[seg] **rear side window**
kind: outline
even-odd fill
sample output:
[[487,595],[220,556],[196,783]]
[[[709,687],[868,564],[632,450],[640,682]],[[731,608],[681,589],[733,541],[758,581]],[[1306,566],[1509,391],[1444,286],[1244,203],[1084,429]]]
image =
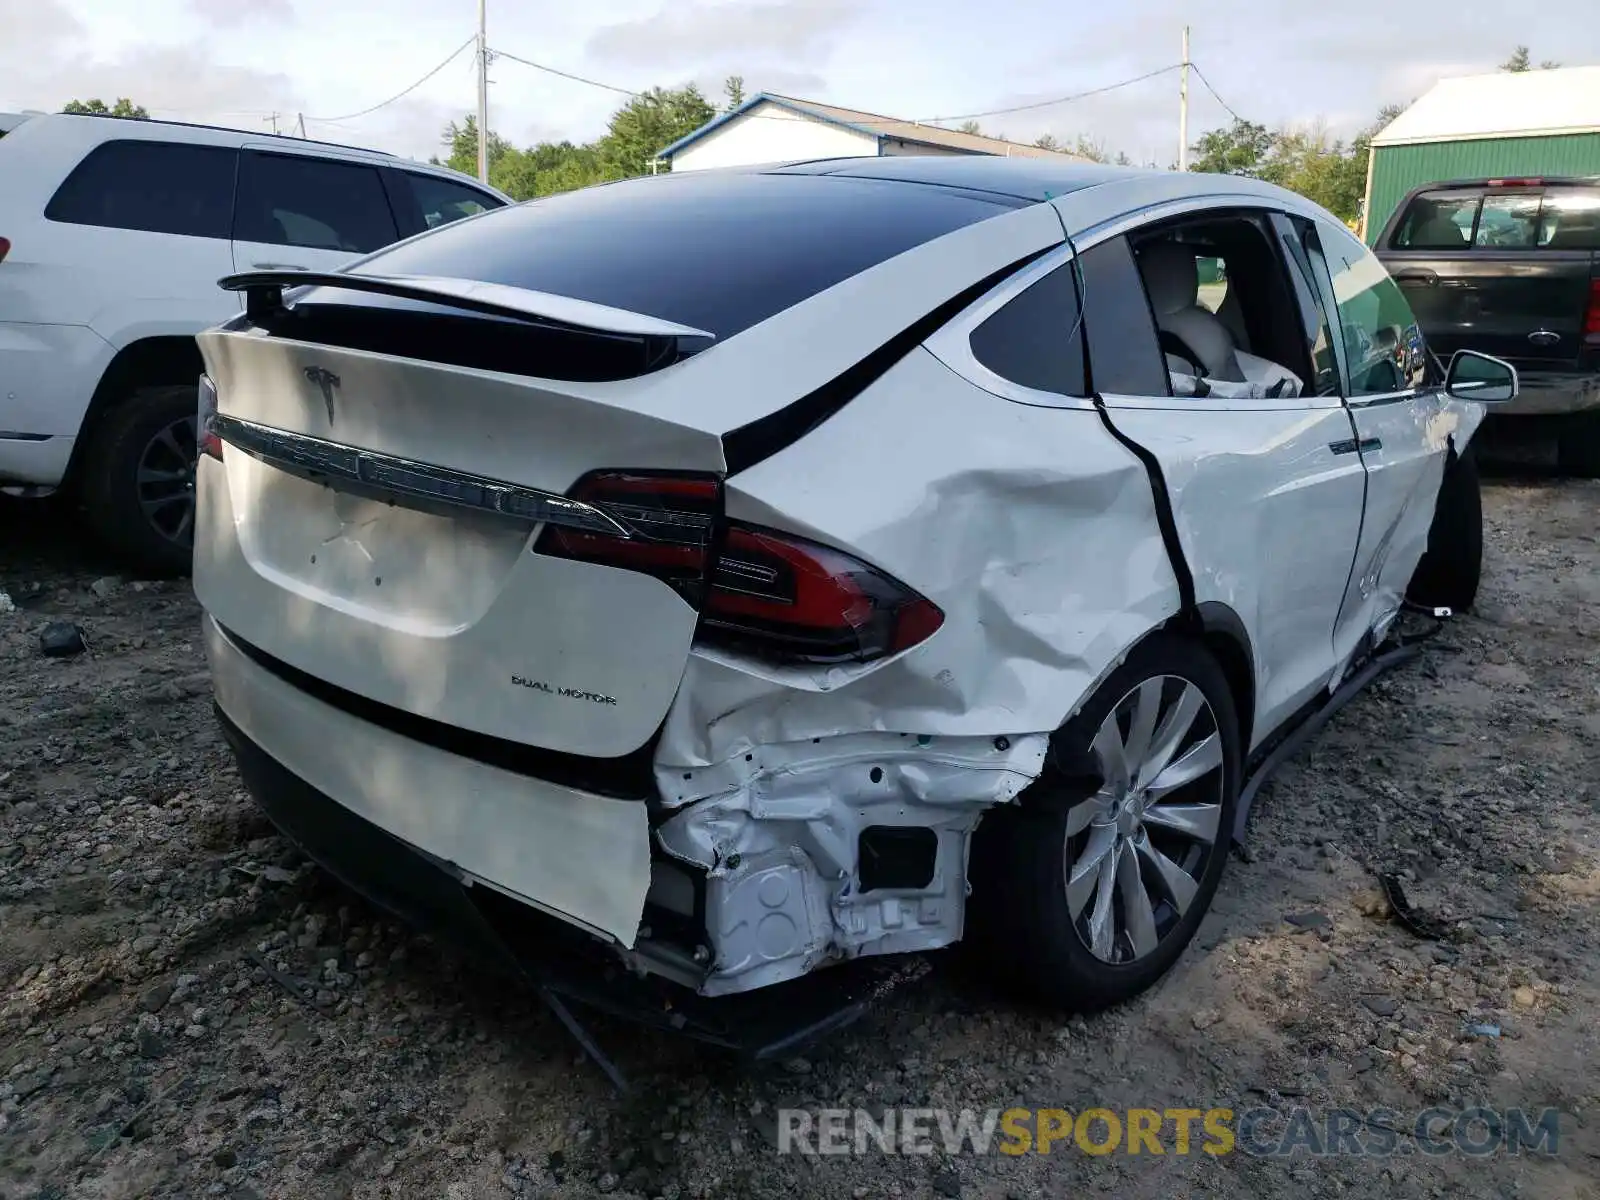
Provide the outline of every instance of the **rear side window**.
[[1025,387],[1070,396],[1086,395],[1079,307],[1072,263],[1055,269],[1026,288],[976,328],[970,336],[971,349],[977,361],[1001,377]]
[[398,240],[399,232],[377,168],[319,158],[245,152],[240,166],[239,201],[232,234],[239,241],[351,253],[368,253]]
[[501,206],[500,202],[490,195],[438,177],[402,172],[418,205],[425,228],[433,228]]
[[356,268],[363,273],[440,275],[510,285],[599,303],[707,330],[722,340],[917,245],[1016,207],[1002,196],[992,201],[928,186],[807,175],[682,173],[588,188],[498,210],[480,220],[453,223],[373,257]]
[[238,153],[229,148],[138,140],[104,142],[88,154],[55,192],[45,209],[46,218],[58,222],[219,239],[228,239]]
[[1420,193],[1410,203],[1390,242],[1391,248],[1419,250],[1461,250],[1471,245],[1481,194],[1474,191],[1450,190]]
[[1600,189],[1554,188],[1545,193],[1540,214],[1538,246],[1553,250],[1600,250]]

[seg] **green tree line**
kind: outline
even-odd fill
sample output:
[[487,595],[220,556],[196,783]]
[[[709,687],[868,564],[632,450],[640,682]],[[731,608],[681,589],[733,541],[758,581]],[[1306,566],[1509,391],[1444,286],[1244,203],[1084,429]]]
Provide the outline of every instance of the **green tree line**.
[[[569,140],[543,142],[520,148],[491,129],[488,140],[489,182],[519,201],[650,173],[658,151],[717,116],[717,110],[694,85],[676,89],[654,88],[631,98],[611,115],[605,132],[593,142],[576,144]],[[478,134],[475,116],[469,115],[459,122],[452,122],[441,135],[447,155],[432,161],[472,175],[477,175]],[[725,83],[725,112],[744,102],[743,78],[732,76]]]

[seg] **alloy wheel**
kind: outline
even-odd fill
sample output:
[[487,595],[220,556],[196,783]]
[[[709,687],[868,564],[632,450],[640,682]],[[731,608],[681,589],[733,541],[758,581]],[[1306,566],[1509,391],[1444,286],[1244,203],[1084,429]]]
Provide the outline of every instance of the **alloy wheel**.
[[141,452],[136,471],[136,486],[138,502],[146,521],[164,539],[180,545],[192,543],[195,512],[195,474],[198,455],[195,417],[184,417],[165,427],[152,437]]
[[1128,965],[1149,956],[1180,924],[1194,902],[1220,839],[1225,785],[1224,749],[1215,714],[1200,687],[1180,676],[1154,676],[1131,689],[1111,708],[1089,748],[1102,782],[1098,791],[1069,809],[1065,847],[1066,900],[1074,928],[1092,954],[1106,963]]

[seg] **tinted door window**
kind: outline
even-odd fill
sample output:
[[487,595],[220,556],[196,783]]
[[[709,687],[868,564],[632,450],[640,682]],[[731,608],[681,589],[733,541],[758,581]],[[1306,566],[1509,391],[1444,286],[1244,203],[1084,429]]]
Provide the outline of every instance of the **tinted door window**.
[[975,329],[969,339],[974,357],[989,370],[1024,387],[1073,396],[1086,395],[1078,299],[1071,263],[1061,266],[1025,289]]
[[1536,193],[1513,193],[1509,194],[1491,194],[1484,198],[1473,243],[1476,247],[1492,249],[1530,249],[1534,247],[1540,219],[1540,196]]
[[1539,220],[1538,246],[1554,250],[1600,250],[1600,190],[1559,188],[1545,192]]
[[133,140],[107,142],[94,149],[71,173],[49,201],[44,214],[52,221],[188,236],[224,239],[228,238],[238,152],[227,148]]
[[400,235],[377,169],[362,165],[307,157],[246,153],[241,163],[238,207],[232,236],[239,241],[352,253],[367,253],[396,241]]
[[1348,377],[1348,395],[1356,397],[1394,393],[1424,386],[1428,361],[1420,329],[1404,296],[1375,256],[1345,231],[1323,222],[1318,229],[1322,250],[1331,279],[1345,349]]
[[1276,214],[1272,219],[1286,257],[1292,286],[1297,298],[1312,371],[1312,392],[1319,396],[1336,396],[1341,393],[1330,323],[1322,301],[1316,290],[1315,276],[1304,246],[1306,222]]
[[418,206],[425,228],[434,228],[471,215],[501,207],[501,202],[488,194],[438,177],[407,173],[403,173]]
[[1390,242],[1391,248],[1434,251],[1463,249],[1471,244],[1481,193],[1469,191],[1451,190],[1420,194],[1411,201]]

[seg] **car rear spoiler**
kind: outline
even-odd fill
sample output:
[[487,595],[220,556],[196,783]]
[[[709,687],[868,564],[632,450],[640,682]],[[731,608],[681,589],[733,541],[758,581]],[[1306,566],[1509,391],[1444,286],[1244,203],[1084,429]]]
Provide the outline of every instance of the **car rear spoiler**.
[[236,273],[218,280],[221,289],[246,293],[246,313],[254,320],[285,308],[285,289],[305,287],[323,287],[434,303],[493,316],[557,326],[574,330],[644,338],[715,338],[713,333],[634,312],[578,299],[502,284],[439,276],[377,275],[280,269]]

